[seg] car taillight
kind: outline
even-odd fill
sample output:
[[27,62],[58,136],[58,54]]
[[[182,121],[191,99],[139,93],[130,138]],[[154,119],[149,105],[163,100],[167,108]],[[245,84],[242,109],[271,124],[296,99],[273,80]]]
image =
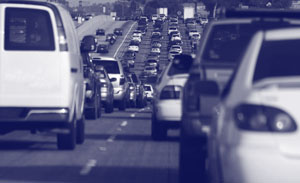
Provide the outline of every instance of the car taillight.
[[125,83],[125,78],[120,78],[120,85],[124,85]]
[[130,86],[129,88],[130,90],[134,90],[135,89],[134,86]]
[[182,88],[181,86],[171,85],[167,86],[165,86],[162,90],[160,94],[160,98],[161,100],[174,99],[180,99],[180,96]]
[[186,108],[188,112],[192,112],[199,111],[200,109],[199,97],[196,90],[196,86],[195,83],[200,80],[200,75],[198,74],[190,74],[190,75],[186,83],[184,88],[183,99],[183,108]]
[[108,88],[108,87],[107,83],[101,83],[101,87],[104,88]]
[[59,47],[60,51],[68,51],[68,46],[66,34],[64,29],[61,25],[61,27],[58,27],[58,35]]
[[292,132],[296,130],[297,126],[295,122],[291,116],[285,112],[283,110],[272,107],[259,105],[247,104],[244,104],[240,105],[234,109],[234,117],[237,127],[243,130],[255,131],[268,132]]

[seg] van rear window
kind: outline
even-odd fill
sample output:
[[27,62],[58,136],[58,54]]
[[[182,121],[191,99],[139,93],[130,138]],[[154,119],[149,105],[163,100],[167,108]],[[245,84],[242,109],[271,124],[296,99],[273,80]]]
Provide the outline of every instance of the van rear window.
[[5,47],[4,45],[5,50],[55,50],[54,40],[53,29],[49,13],[47,11],[34,9],[22,8],[6,8],[5,13]]
[[93,59],[93,63],[96,65],[100,65],[104,66],[105,70],[106,68],[107,73],[112,74],[120,74],[120,71],[118,63],[115,61],[102,61],[96,60],[94,61]]

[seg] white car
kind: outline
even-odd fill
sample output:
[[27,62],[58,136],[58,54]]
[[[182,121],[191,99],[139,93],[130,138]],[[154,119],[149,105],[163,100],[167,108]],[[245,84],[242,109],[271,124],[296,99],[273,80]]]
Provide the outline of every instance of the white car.
[[179,45],[172,45],[170,48],[170,52],[174,52],[172,51],[177,52],[180,54],[181,54],[183,50],[181,46]]
[[200,36],[200,33],[196,30],[190,30],[189,33],[189,38],[191,39],[192,36],[195,35],[195,34]]
[[141,30],[134,30],[132,35],[135,36],[143,37],[141,36],[143,35]]
[[128,48],[128,50],[136,52],[139,52],[139,46],[137,45],[131,44],[133,45],[129,45]]
[[151,76],[156,76],[157,74],[157,68],[153,66],[145,66],[144,71],[145,74]]
[[181,36],[178,34],[173,34],[171,38],[171,41],[180,40],[181,40]]
[[137,41],[137,42],[141,43],[142,39],[141,36],[135,35],[133,35],[131,40],[133,41]]
[[147,100],[151,101],[152,100],[154,95],[154,91],[152,85],[148,84],[144,84],[144,92],[145,90]]
[[168,31],[168,35],[172,32],[174,31],[178,31],[177,27],[169,27]]
[[300,54],[297,46],[300,39],[300,28],[289,28],[266,31],[259,31],[252,39],[238,69],[221,95],[222,100],[215,109],[215,120],[212,122],[208,139],[208,153],[209,171],[212,182],[239,183],[294,182],[300,182],[300,178],[298,170],[300,169],[300,114],[298,109],[300,101],[300,77],[299,62]]
[[208,23],[208,19],[206,18],[200,18],[200,24],[203,25],[207,24]]
[[156,47],[152,47],[154,48],[151,48],[150,52],[154,53],[159,54],[161,53],[161,49]]
[[160,140],[164,139],[167,135],[167,130],[171,128],[179,128],[182,115],[181,109],[182,105],[181,101],[182,97],[182,89],[189,75],[189,69],[192,64],[193,60],[191,56],[185,55],[182,55],[175,57],[173,62],[170,62],[163,73],[158,80],[155,88],[156,94],[153,99],[153,105],[152,122],[151,135],[154,140]]

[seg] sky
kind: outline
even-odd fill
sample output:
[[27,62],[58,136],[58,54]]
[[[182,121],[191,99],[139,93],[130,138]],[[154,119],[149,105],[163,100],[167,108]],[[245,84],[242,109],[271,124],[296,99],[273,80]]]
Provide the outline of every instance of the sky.
[[[82,0],[83,6],[86,5],[90,4],[90,5],[94,3],[103,3],[110,2],[114,2],[117,0]],[[69,4],[71,7],[78,6],[79,2],[79,0],[66,0],[70,3]]]

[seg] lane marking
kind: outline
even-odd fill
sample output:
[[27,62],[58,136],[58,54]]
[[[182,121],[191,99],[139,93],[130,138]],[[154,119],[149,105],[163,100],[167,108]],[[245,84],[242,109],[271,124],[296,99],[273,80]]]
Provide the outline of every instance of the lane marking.
[[93,159],[90,159],[85,166],[81,169],[80,174],[81,175],[88,175],[92,169],[92,168],[96,166],[97,160]]
[[129,33],[130,33],[132,28],[136,23],[136,22],[132,24],[124,39],[122,41],[115,53],[113,57],[117,57],[115,56],[117,55],[119,50],[122,46],[125,41],[126,39],[127,41],[127,37]]
[[145,110],[145,108],[141,108],[143,109],[139,109],[138,112],[141,112]]
[[135,114],[131,114],[130,117],[134,118],[135,116]]
[[119,125],[123,127],[127,126],[128,122],[127,121],[124,121]]
[[105,147],[99,147],[99,150],[102,151],[106,151],[108,149]]
[[107,142],[113,142],[115,140],[116,136],[117,135],[114,135],[110,136],[107,140]]

